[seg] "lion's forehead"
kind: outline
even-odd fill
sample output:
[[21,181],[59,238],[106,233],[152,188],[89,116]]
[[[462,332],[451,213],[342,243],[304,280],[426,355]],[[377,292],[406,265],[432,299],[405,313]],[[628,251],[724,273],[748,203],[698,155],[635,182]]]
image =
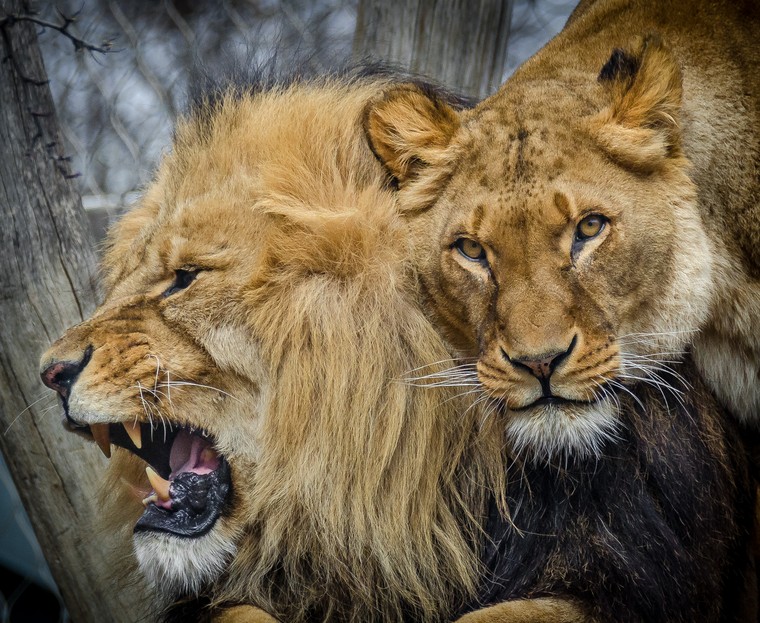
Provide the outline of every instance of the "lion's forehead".
[[[465,174],[453,180],[449,190],[447,203],[455,207],[450,213],[450,226],[497,241],[506,237],[523,239],[524,235],[540,232],[550,233],[574,220],[579,205],[585,202],[581,185],[567,184],[560,175],[540,178],[540,170],[534,175],[514,176],[514,169],[508,162],[503,172],[483,170],[475,178],[474,184]],[[516,147],[505,159],[520,158]],[[483,169],[498,169],[498,165],[489,164],[484,160]]]
[[499,107],[485,110],[466,124],[461,134],[459,166],[448,186],[448,201],[458,207],[451,215],[469,230],[495,229],[518,236],[526,232],[545,231],[551,234],[559,227],[576,219],[582,210],[608,200],[603,179],[611,174],[589,136],[577,127],[561,126],[551,123],[551,114],[522,114],[517,110]]

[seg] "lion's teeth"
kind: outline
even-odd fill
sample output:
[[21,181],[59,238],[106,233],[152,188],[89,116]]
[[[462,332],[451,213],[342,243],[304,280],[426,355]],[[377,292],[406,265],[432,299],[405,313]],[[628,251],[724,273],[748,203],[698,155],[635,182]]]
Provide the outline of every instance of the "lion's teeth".
[[142,447],[142,442],[141,427],[139,423],[132,423],[124,422],[123,424],[126,431],[129,437],[136,448],[141,449]]
[[110,458],[111,454],[110,431],[110,425],[101,423],[102,424],[91,424],[90,429],[95,442],[107,458]]
[[156,494],[152,494],[142,500],[142,504],[147,508],[147,507],[150,503],[154,503],[158,501],[158,497]]
[[170,483],[169,481],[164,479],[159,475],[149,466],[146,469],[147,477],[159,500],[165,502],[171,499],[169,491]]

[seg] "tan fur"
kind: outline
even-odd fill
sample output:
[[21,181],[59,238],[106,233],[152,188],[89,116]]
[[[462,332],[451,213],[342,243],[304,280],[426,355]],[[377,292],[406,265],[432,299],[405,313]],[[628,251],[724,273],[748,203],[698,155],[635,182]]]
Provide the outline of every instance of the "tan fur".
[[[70,416],[83,423],[153,420],[158,435],[164,422],[207,429],[232,467],[233,505],[208,534],[193,541],[141,532],[133,541],[144,572],[163,589],[205,594],[218,603],[256,604],[286,622],[320,617],[343,621],[400,620],[402,608],[425,621],[445,620],[475,589],[484,489],[503,480],[499,442],[455,388],[420,388],[404,381],[410,375],[440,371],[451,356],[418,305],[406,229],[398,216],[382,170],[366,146],[360,124],[365,103],[383,88],[383,83],[302,84],[240,98],[229,97],[181,122],[173,146],[140,204],[112,230],[104,263],[107,298],[91,319],[67,332],[43,358],[43,368],[53,361],[79,361],[86,346],[93,346],[92,358],[78,378],[69,401]],[[103,505],[112,529],[128,535],[141,507],[138,500],[149,488],[138,459],[115,448]],[[201,268],[196,280],[186,289],[164,297],[177,269]]]
[[278,623],[275,619],[261,610],[250,606],[237,606],[224,611],[219,615],[213,618],[212,623]]
[[589,620],[588,616],[582,608],[573,602],[555,598],[537,598],[529,600],[516,600],[503,603],[467,614],[458,619],[458,623],[545,623],[549,621],[556,623],[584,623]]
[[[760,411],[760,166],[760,14],[756,3],[598,0],[581,3],[563,32],[518,70],[499,92],[472,110],[460,113],[458,123],[430,114],[402,88],[387,93],[367,111],[365,127],[375,154],[399,148],[412,161],[419,135],[446,134],[427,147],[424,161],[438,163],[413,170],[399,182],[401,207],[421,216],[410,220],[423,282],[431,307],[463,354],[478,357],[478,374],[486,390],[510,411],[508,429],[515,446],[542,454],[596,452],[603,437],[616,434],[612,393],[639,379],[658,384],[657,368],[691,345],[700,369],[723,402],[740,418],[756,422]],[[530,407],[545,391],[527,367],[560,356],[549,381],[553,395],[576,402]],[[574,239],[579,222],[590,214],[601,214],[609,221],[598,235],[579,245]],[[455,249],[458,239],[476,240],[485,249],[485,261],[470,261]],[[664,387],[668,399],[676,401],[678,388]]]

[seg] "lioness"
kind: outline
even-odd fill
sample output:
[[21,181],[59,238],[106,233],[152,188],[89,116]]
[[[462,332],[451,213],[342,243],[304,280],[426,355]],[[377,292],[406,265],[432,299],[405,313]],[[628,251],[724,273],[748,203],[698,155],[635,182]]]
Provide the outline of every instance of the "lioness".
[[[741,589],[746,525],[733,509],[751,502],[730,431],[724,430],[712,402],[696,387],[671,428],[636,417],[615,457],[595,466],[599,487],[581,487],[584,497],[571,494],[572,478],[532,499],[521,482],[510,485],[515,525],[535,539],[527,541],[492,501],[490,522],[486,523],[486,490],[503,495],[504,460],[499,423],[446,377],[450,351],[421,308],[408,230],[361,131],[362,110],[390,84],[384,79],[335,80],[261,86],[200,103],[177,130],[174,145],[140,204],[112,232],[105,260],[107,299],[91,319],[67,332],[42,359],[42,379],[62,395],[68,424],[112,454],[103,507],[114,529],[132,540],[141,569],[167,599],[170,621],[193,621],[216,615],[224,623],[269,620],[257,605],[284,621],[446,621],[462,613],[466,622],[504,620],[515,623],[600,621],[605,613],[637,612],[638,602],[665,613],[691,600],[690,614],[710,595],[706,621],[735,610],[714,605]],[[663,410],[660,395],[641,392],[636,397],[655,415]],[[701,473],[700,486],[671,477],[684,468]],[[679,425],[693,417],[705,424],[685,433]],[[494,544],[480,565],[476,559],[483,543]],[[636,403],[623,404],[622,413],[634,416]]]
[[755,1],[601,0],[581,3],[561,33],[517,71],[498,92],[472,110],[461,113],[411,87],[395,89],[368,111],[366,125],[370,143],[400,189],[400,201],[406,211],[424,213],[415,221],[418,258],[430,306],[462,352],[478,357],[477,372],[484,389],[508,411],[508,433],[515,447],[542,456],[595,454],[619,426],[613,406],[617,394],[642,381],[659,386],[674,399],[683,386],[667,386],[660,377],[663,366],[692,344],[695,361],[718,398],[739,418],[757,424],[760,408],[760,8]]

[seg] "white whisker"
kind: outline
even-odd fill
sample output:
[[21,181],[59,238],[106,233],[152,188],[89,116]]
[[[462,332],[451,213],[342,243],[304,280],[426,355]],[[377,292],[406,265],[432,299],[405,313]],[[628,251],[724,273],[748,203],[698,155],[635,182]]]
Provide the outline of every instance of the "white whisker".
[[161,384],[162,387],[175,387],[173,388],[182,387],[195,387],[207,389],[212,390],[218,392],[223,395],[227,396],[234,400],[241,401],[233,395],[227,392],[216,387],[188,381],[171,381],[171,383],[167,382]]
[[17,422],[22,415],[44,400],[52,398],[55,398],[55,394],[50,393],[46,391],[44,395],[30,404],[20,412],[16,416],[9,424],[5,431],[4,430],[3,436],[7,435],[12,426]]
[[462,358],[455,358],[445,359],[423,365],[412,369],[406,372],[407,375],[424,369],[429,368],[443,364],[457,361],[466,362],[461,365],[475,365],[473,364],[466,363],[468,360],[473,362],[477,361],[477,357],[470,357],[468,358],[464,357]]

